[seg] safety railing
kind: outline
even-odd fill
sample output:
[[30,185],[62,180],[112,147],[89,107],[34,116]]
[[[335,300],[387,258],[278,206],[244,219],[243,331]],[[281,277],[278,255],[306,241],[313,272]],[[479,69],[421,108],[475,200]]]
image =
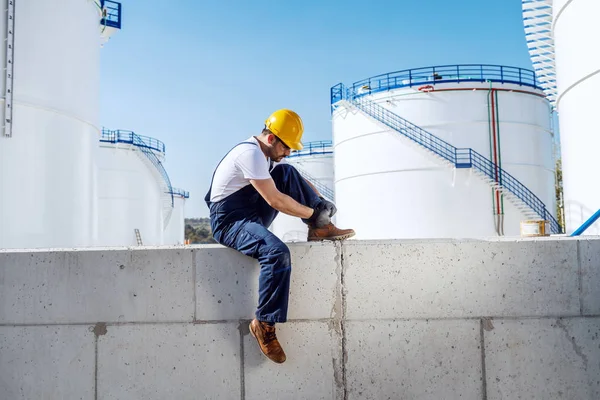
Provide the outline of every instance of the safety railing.
[[303,150],[293,151],[288,158],[300,157],[314,155],[324,155],[333,153],[333,146],[332,141],[316,141],[305,144]]
[[[516,67],[478,64],[466,64],[462,65],[446,65],[404,70],[378,75],[355,82],[349,88],[358,97],[365,95],[399,88],[443,83],[478,82],[492,82],[509,83],[541,89],[542,88],[533,71]],[[343,95],[339,84],[334,86],[330,89],[331,105],[341,100]]]
[[514,177],[471,148],[457,148],[445,141],[406,120],[389,110],[363,97],[357,96],[351,87],[346,89],[341,85],[342,99],[349,101],[362,111],[376,120],[386,125],[452,164],[457,168],[473,168],[495,182],[518,198],[532,210],[543,219],[549,221],[553,233],[562,233],[562,227],[547,209],[544,203],[532,192]]
[[189,198],[189,192],[178,188],[172,188],[171,194],[181,197],[186,199]]
[[[114,143],[125,143],[147,148],[158,152],[165,153],[165,144],[159,140],[146,136],[138,135],[131,131],[121,130],[111,130],[103,129],[102,131],[101,142]],[[138,138],[134,143],[134,136]]]
[[302,176],[315,186],[315,187],[322,196],[333,202],[334,200],[334,192],[328,187],[319,180],[298,166],[294,166]]
[[102,13],[101,25],[118,29],[121,29],[121,11],[122,5],[118,2],[110,0],[100,0],[100,5]]
[[[165,147],[163,143],[155,139],[138,135],[130,131],[114,130],[114,131],[103,129],[102,132],[101,142],[120,143],[127,143],[135,146],[139,148],[146,158],[155,168],[158,173],[162,178],[162,189],[167,198],[165,204],[165,208],[172,208],[174,204],[173,194],[173,190],[170,179],[162,163],[155,152],[156,151],[165,152]],[[170,212],[166,210],[166,221],[170,216]]]
[[579,236],[583,233],[600,218],[600,210],[599,210],[595,213],[570,235],[571,237]]

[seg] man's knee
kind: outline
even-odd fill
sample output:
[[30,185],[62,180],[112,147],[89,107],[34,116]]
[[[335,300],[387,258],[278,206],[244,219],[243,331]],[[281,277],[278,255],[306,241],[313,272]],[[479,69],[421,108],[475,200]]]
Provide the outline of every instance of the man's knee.
[[288,164],[278,164],[271,172],[271,176],[276,182],[285,180],[295,176],[299,175],[297,170],[292,165]]
[[291,267],[291,256],[290,251],[288,247],[285,243],[279,241],[279,242],[274,243],[270,246],[268,252],[271,259],[281,268],[287,268]]

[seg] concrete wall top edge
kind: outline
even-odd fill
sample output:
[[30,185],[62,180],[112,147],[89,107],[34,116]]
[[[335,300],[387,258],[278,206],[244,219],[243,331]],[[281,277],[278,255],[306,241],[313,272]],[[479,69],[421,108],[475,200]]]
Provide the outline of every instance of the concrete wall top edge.
[[[371,240],[349,240],[342,242],[344,246],[367,245],[419,244],[456,243],[506,242],[514,242],[563,241],[591,241],[600,240],[600,236],[595,236],[589,235],[577,237],[571,237],[563,235],[554,235],[543,237],[492,237],[470,238],[430,238]],[[45,253],[68,252],[91,252],[114,251],[140,251],[163,250],[188,250],[192,251],[196,250],[213,249],[228,249],[224,246],[219,244],[199,244],[195,245],[172,245],[150,246],[126,246],[104,247],[85,247],[63,248],[28,248],[0,249],[0,254],[13,253]],[[322,246],[335,246],[338,242],[295,242],[286,244],[291,247]]]

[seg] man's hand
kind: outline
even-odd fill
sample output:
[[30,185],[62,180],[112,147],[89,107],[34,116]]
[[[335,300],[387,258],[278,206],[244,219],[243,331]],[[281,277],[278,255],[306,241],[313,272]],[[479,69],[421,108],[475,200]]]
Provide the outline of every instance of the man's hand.
[[321,201],[317,205],[314,209],[314,211],[311,217],[307,219],[303,219],[303,223],[304,222],[311,227],[316,228],[321,228],[327,225],[331,222],[330,213],[330,209],[326,208],[327,206],[325,202]]
[[250,182],[268,204],[275,209],[283,213],[293,216],[303,218],[309,218],[313,214],[313,209],[305,206],[297,202],[289,196],[282,193],[277,189],[273,179],[269,178],[270,179],[258,180],[250,180]]
[[320,198],[325,205],[325,209],[329,211],[329,217],[333,217],[337,211],[337,209],[334,203],[327,200],[324,197],[320,196]]

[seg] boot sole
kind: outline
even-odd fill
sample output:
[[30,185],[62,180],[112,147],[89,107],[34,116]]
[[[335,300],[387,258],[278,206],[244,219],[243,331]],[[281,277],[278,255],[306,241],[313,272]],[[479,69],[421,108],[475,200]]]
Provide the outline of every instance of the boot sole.
[[250,323],[249,326],[249,330],[251,335],[256,339],[257,343],[258,346],[261,353],[265,357],[269,360],[275,363],[281,364],[281,363],[285,362],[285,360],[281,362],[276,361],[272,359],[262,351],[262,346],[261,348],[260,343],[254,332],[252,327],[252,323]]
[[355,236],[355,233],[350,233],[348,234],[335,236],[325,237],[309,237],[308,236],[307,241],[325,241],[323,240],[337,241],[344,240],[349,238]]

